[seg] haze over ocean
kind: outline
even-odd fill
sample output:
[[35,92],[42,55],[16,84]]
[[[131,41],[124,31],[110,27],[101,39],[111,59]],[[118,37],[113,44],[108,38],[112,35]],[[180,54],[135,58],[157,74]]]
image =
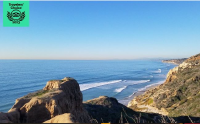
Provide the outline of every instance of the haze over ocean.
[[83,94],[84,101],[98,97],[102,95],[110,96],[122,100],[131,96],[135,92],[147,86],[157,83],[163,83],[166,77],[168,71],[176,65],[163,63],[159,60],[0,60],[0,88],[1,86],[0,95],[1,100],[0,105],[0,111],[5,112],[9,110],[12,106],[17,98],[21,97],[27,94],[41,89],[45,86],[47,81],[54,79],[61,79],[65,77],[72,77],[76,79],[80,85],[81,90]]

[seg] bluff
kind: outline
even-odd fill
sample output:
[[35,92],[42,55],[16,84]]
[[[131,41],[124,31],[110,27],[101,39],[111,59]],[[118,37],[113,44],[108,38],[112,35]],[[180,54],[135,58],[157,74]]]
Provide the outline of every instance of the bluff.
[[86,110],[84,109],[82,101],[82,94],[80,90],[79,85],[75,79],[69,78],[65,78],[61,80],[52,80],[48,82],[47,83],[47,84],[43,89],[33,93],[29,93],[29,94],[16,100],[15,104],[13,106],[8,112],[9,113],[0,113],[0,122],[4,122],[25,123],[41,123],[50,119],[54,118],[54,119],[50,121],[56,121],[55,117],[58,115],[64,114],[63,116],[69,119],[64,121],[65,122],[73,122],[86,123],[90,122],[90,118]]
[[143,112],[154,113],[158,113],[172,117],[189,116],[199,119],[196,121],[200,121],[199,116],[200,118],[200,107],[199,103],[200,99],[200,54],[191,57],[184,61],[183,63],[176,67],[172,69],[168,72],[166,81],[162,84],[158,86],[157,87],[147,91],[143,94],[138,96],[135,98],[130,102],[129,101],[128,107],[136,111]]
[[182,58],[184,59],[174,59],[166,60],[162,60],[162,62],[167,63],[177,64],[178,65],[185,61],[187,58]]

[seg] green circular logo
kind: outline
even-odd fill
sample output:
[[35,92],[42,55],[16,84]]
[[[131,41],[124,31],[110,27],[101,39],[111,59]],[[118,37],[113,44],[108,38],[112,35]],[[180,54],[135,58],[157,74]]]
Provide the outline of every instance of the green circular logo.
[[21,12],[18,10],[13,10],[11,13],[14,20],[16,20],[20,19],[21,15]]

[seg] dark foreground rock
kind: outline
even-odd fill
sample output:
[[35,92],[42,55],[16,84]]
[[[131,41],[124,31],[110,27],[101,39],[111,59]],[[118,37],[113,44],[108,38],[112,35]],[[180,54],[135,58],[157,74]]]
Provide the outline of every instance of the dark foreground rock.
[[15,122],[16,123],[20,123],[20,115],[19,111],[18,111],[15,109],[12,110],[8,113],[4,113],[0,112],[0,123],[11,123]]
[[103,96],[99,96],[101,97],[97,98],[84,102],[85,109],[87,110],[89,114],[92,118],[93,119],[93,123],[101,123],[105,122],[118,123],[138,123],[149,122],[153,122],[155,121],[151,118],[147,116],[149,115],[144,113],[139,113],[134,111],[119,103],[118,102],[115,98],[111,97]]

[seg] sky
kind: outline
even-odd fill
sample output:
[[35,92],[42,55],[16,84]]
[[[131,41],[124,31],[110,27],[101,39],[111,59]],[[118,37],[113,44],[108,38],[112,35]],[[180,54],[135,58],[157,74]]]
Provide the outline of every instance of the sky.
[[158,58],[185,58],[200,53],[200,2],[163,2],[159,1],[149,2],[138,2],[134,1],[124,2],[93,1],[81,2],[69,2],[71,1],[54,2],[30,1],[30,27],[3,27],[3,2],[0,0],[0,59],[38,59],[91,60],[133,59]]

